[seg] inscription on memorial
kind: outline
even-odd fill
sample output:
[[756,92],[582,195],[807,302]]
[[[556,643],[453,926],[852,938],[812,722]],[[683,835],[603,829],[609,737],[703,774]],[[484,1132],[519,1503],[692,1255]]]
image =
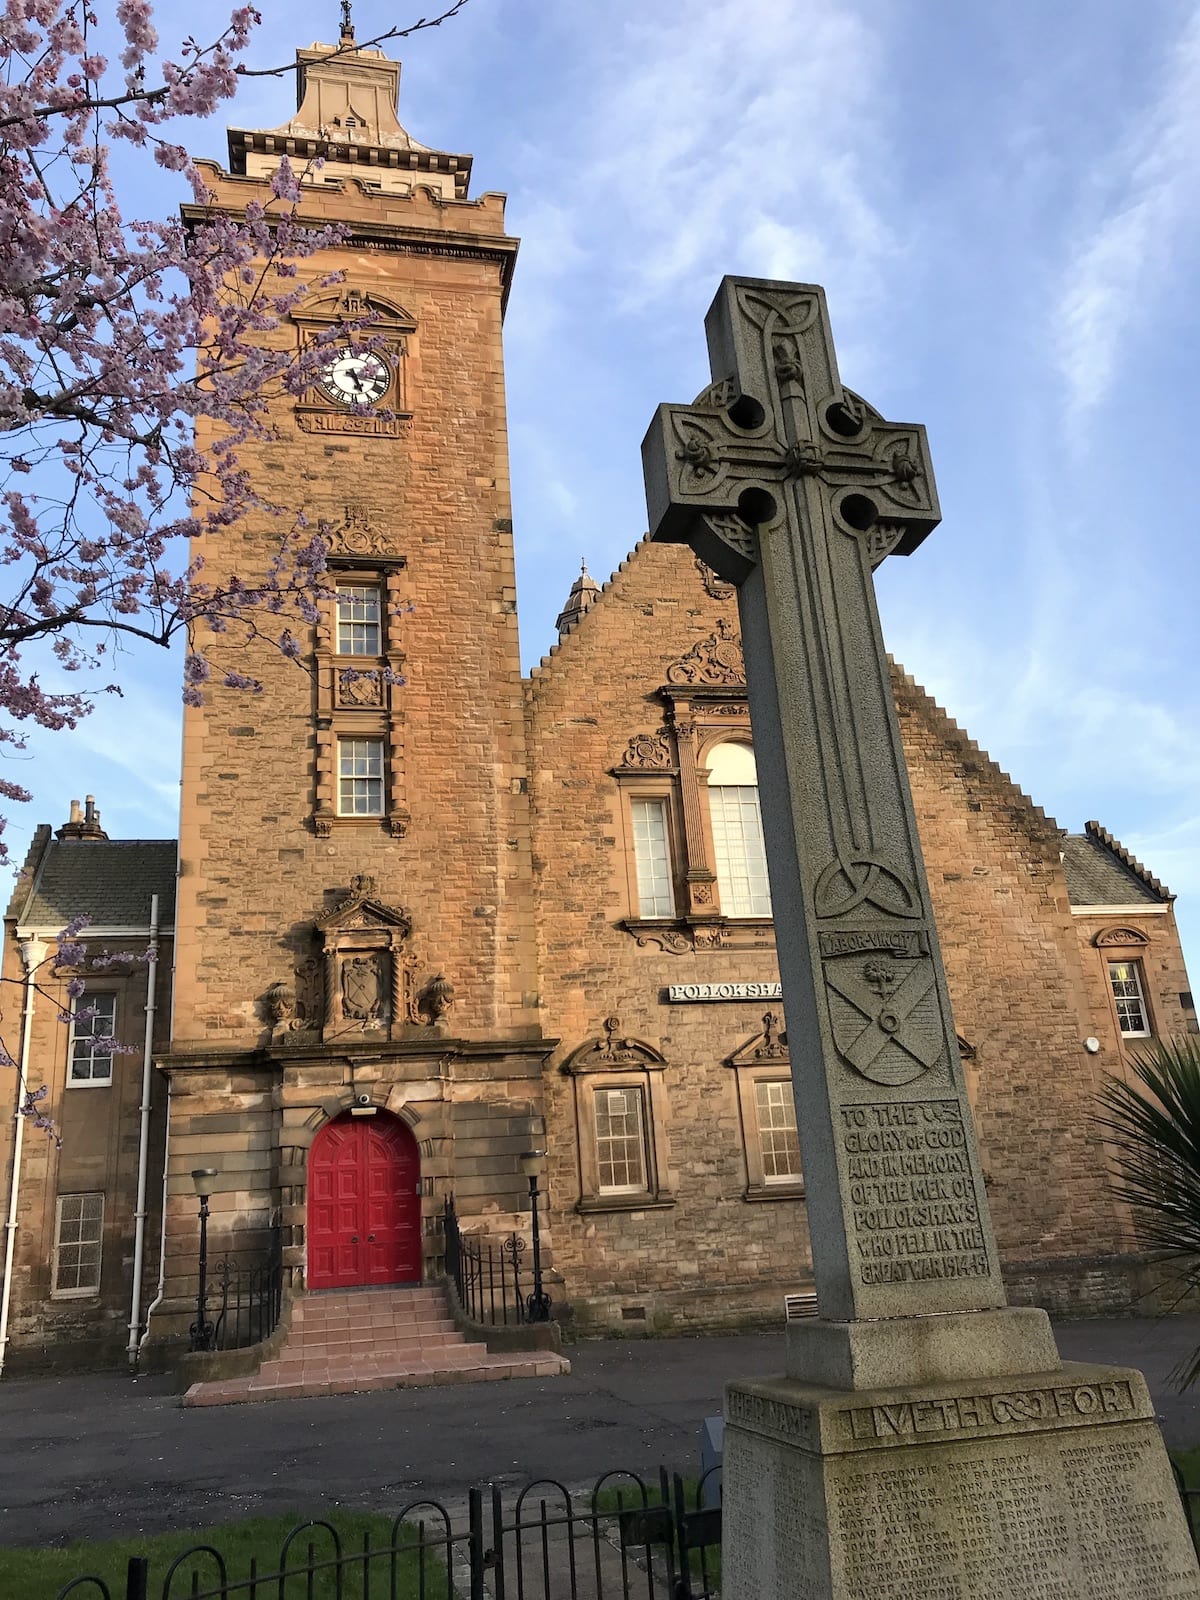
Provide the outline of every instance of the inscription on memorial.
[[1087,1385],[1065,1385],[1000,1393],[983,1393],[851,1408],[843,1412],[855,1440],[883,1439],[1013,1428],[1018,1430],[1029,1423],[1110,1420],[1135,1414],[1136,1404],[1130,1384],[1123,1380]]
[[988,1276],[989,1266],[961,1107],[957,1099],[842,1105],[839,1130],[845,1162],[860,1282],[870,1285]]
[[907,1460],[905,1466],[881,1470],[855,1461],[829,1475],[831,1531],[843,1549],[846,1600],[959,1600],[1006,1600],[1018,1593],[1026,1600],[1125,1600],[1133,1595],[1195,1596],[1195,1575],[1177,1541],[1180,1508],[1167,1499],[1170,1487],[1148,1431],[1123,1430],[1111,1441],[1070,1442],[1048,1436],[986,1456]]

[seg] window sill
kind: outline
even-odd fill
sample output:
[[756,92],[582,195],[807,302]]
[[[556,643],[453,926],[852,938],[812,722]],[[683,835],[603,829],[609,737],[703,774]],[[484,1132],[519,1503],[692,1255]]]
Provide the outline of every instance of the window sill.
[[100,1288],[89,1288],[87,1289],[65,1290],[52,1290],[49,1297],[53,1301],[72,1301],[77,1303],[90,1301],[98,1305],[100,1301]]
[[75,1079],[68,1077],[64,1085],[65,1089],[106,1089],[111,1087],[112,1079],[111,1075],[107,1078]]
[[806,1194],[805,1185],[801,1183],[795,1183],[764,1185],[748,1185],[742,1197],[746,1203],[755,1203],[778,1201],[792,1201],[804,1199]]
[[611,1195],[582,1197],[576,1204],[575,1210],[583,1215],[606,1212],[627,1212],[673,1208],[676,1202],[673,1196],[661,1193],[657,1195],[645,1193],[636,1195]]

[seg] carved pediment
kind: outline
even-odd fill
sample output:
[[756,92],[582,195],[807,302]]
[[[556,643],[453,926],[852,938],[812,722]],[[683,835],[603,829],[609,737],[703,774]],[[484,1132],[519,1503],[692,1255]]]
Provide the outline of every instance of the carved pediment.
[[781,1012],[768,1011],[762,1018],[763,1029],[747,1040],[726,1059],[726,1064],[733,1067],[757,1066],[770,1063],[789,1064],[787,1037]]
[[1138,929],[1125,925],[1102,930],[1093,940],[1094,946],[1098,948],[1115,947],[1146,946],[1150,943],[1148,937]]
[[351,283],[328,291],[315,294],[293,313],[295,322],[327,325],[346,322],[357,324],[368,318],[371,334],[415,331],[417,325],[415,317],[399,303],[372,290]]
[[405,909],[390,906],[374,897],[375,881],[372,876],[363,874],[352,878],[350,895],[334,908],[316,919],[315,927],[322,933],[353,929],[396,929],[405,937],[411,932],[411,918]]
[[588,1040],[571,1054],[563,1065],[562,1071],[571,1074],[604,1071],[637,1070],[662,1070],[666,1065],[665,1058],[653,1047],[643,1041],[624,1036],[619,1016],[611,1015],[603,1019],[603,1036]]
[[692,647],[683,657],[668,668],[667,677],[670,684],[717,686],[744,685],[746,681],[744,659],[741,638],[726,620],[719,619],[715,633]]
[[319,522],[319,530],[329,547],[330,555],[337,557],[379,557],[403,563],[405,559],[394,550],[393,534],[373,525],[366,502],[354,501],[345,504],[343,517],[323,519]]

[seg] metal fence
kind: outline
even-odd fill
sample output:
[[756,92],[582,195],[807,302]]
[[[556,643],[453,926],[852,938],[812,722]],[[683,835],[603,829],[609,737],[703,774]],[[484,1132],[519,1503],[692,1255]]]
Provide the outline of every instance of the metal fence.
[[130,1557],[123,1584],[84,1574],[61,1589],[56,1600],[312,1600],[316,1595],[341,1600],[711,1600],[719,1595],[720,1563],[719,1471],[717,1467],[694,1485],[660,1468],[657,1484],[625,1471],[607,1472],[587,1491],[573,1493],[556,1480],[535,1480],[508,1499],[495,1483],[471,1490],[462,1515],[433,1500],[414,1501],[395,1514],[387,1539],[373,1544],[368,1535],[352,1550],[329,1522],[315,1520],[301,1524],[285,1537],[273,1571],[250,1561],[248,1571],[234,1575],[218,1547],[203,1543],[179,1555],[152,1584],[149,1557]]
[[484,1237],[462,1233],[452,1197],[446,1201],[443,1218],[446,1273],[453,1279],[463,1311],[475,1322],[493,1325],[516,1325],[527,1321],[528,1297],[522,1286],[522,1261],[526,1248],[525,1240],[514,1232],[498,1243]]
[[279,1322],[282,1299],[282,1271],[278,1250],[266,1262],[249,1266],[225,1256],[217,1265],[213,1277],[213,1338],[211,1348],[218,1350],[233,1350],[260,1343],[269,1337]]

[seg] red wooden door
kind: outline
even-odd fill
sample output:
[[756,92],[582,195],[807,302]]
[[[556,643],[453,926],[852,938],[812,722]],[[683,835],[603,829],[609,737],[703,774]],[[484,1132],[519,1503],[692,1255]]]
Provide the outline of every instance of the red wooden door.
[[378,1113],[373,1117],[342,1117],[328,1124],[315,1139],[309,1156],[307,1254],[307,1287],[317,1289],[420,1281],[421,1273],[419,1175],[419,1154],[412,1134],[400,1120]]

